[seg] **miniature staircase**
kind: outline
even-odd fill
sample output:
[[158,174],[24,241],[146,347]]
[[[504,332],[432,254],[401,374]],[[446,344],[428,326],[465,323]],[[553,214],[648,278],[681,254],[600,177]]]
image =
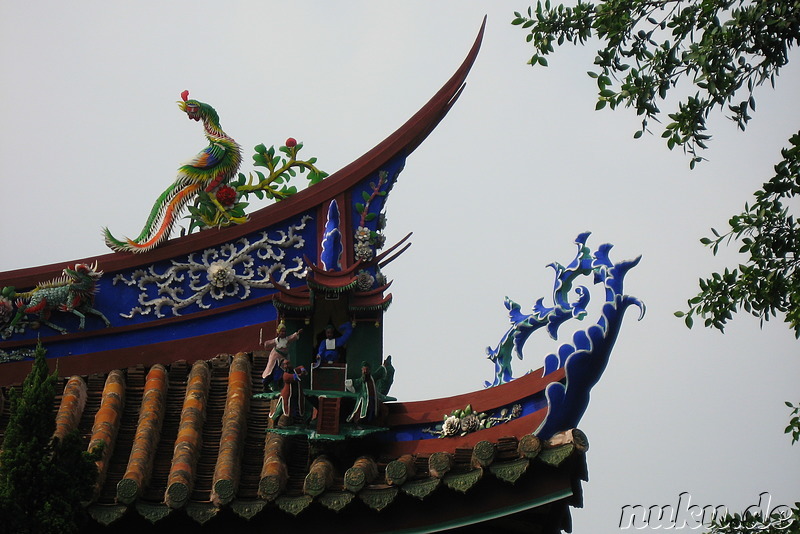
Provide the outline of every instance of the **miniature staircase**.
[[339,434],[340,424],[341,398],[320,397],[319,400],[317,420],[317,433],[324,434],[334,435]]

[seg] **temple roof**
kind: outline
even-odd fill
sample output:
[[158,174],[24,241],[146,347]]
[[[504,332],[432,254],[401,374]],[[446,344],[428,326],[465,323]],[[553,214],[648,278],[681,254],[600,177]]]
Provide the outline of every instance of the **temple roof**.
[[[241,532],[302,524],[304,529],[318,526],[330,532],[356,518],[367,532],[424,531],[435,524],[442,528],[464,528],[477,521],[505,531],[551,532],[570,531],[569,506],[581,506],[580,480],[586,480],[586,437],[578,430],[558,434],[544,443],[531,434],[478,442],[473,448],[448,450],[446,438],[440,439],[442,452],[390,457],[383,454],[379,440],[318,441],[269,429],[270,400],[252,396],[262,390],[260,370],[265,366],[268,354],[257,351],[193,362],[178,361],[170,365],[139,366],[88,376],[63,379],[63,393],[57,396],[54,411],[57,437],[77,428],[88,447],[105,441],[105,453],[98,463],[99,473],[96,495],[88,508],[97,529],[110,525],[161,531],[194,523],[213,529],[221,524],[234,525]],[[0,434],[6,430],[8,402],[0,404]]]

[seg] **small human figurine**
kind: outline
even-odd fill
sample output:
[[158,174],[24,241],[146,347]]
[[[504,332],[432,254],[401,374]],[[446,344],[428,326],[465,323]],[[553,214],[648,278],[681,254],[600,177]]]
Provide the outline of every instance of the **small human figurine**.
[[321,363],[328,365],[341,361],[341,351],[345,346],[354,329],[348,321],[338,328],[342,333],[340,337],[335,337],[336,330],[332,324],[328,325],[325,330],[325,334],[326,338],[320,343],[315,362],[314,367],[318,367]]
[[[287,416],[289,425],[303,420],[305,412],[305,400],[301,383],[301,377],[307,373],[305,369],[302,365],[292,369],[290,361],[287,357],[281,361],[281,367],[283,371],[282,379],[283,383],[279,398],[274,411],[268,416],[273,420],[279,419],[282,416]],[[282,427],[280,419],[278,425]]]
[[357,426],[362,422],[370,423],[379,415],[380,409],[380,392],[376,386],[376,380],[380,381],[386,377],[387,373],[387,364],[392,365],[388,360],[372,374],[369,362],[362,361],[362,373],[360,378],[345,381],[346,390],[358,395],[357,401],[353,411],[347,419],[348,422],[355,422]]
[[291,335],[287,336],[285,324],[281,321],[278,325],[276,330],[277,336],[275,339],[265,341],[264,346],[265,350],[271,349],[266,367],[262,373],[262,379],[264,386],[266,392],[269,383],[273,381],[272,375],[278,361],[283,358],[289,359],[289,345],[298,339],[303,329],[300,329]]
[[388,396],[394,379],[395,370],[392,364],[392,356],[388,355],[385,359],[382,365],[386,372],[383,378],[376,379],[376,385],[380,394],[384,396]]

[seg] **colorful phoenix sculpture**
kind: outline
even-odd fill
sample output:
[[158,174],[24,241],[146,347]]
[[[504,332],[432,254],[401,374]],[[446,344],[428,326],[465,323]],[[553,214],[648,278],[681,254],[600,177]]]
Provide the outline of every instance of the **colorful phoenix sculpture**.
[[217,112],[210,105],[188,98],[188,91],[183,91],[178,105],[191,120],[202,121],[209,145],[188,162],[179,168],[177,178],[160,196],[153,207],[142,231],[135,239],[116,239],[106,227],[104,231],[105,242],[113,251],[146,252],[156,247],[168,238],[176,222],[185,206],[196,198],[201,191],[209,193],[213,203],[225,211],[213,194],[237,173],[242,159],[240,146],[221,129]]

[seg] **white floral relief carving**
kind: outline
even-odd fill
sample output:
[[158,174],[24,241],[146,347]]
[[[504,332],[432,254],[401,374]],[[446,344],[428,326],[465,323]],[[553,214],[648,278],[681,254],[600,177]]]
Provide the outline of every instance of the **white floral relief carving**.
[[[304,279],[307,272],[302,257],[287,258],[287,251],[291,249],[303,250],[305,240],[300,233],[312,217],[306,214],[299,223],[284,230],[273,231],[274,239],[264,230],[254,242],[245,238],[197,253],[189,254],[184,262],[172,260],[171,265],[162,273],[157,272],[156,266],[134,271],[127,279],[122,273],[113,278],[114,285],[120,282],[139,289],[138,304],[128,314],[121,313],[121,317],[130,318],[153,314],[158,317],[165,317],[164,308],[169,309],[174,316],[180,316],[180,311],[194,304],[203,309],[211,308],[211,302],[207,298],[218,301],[226,297],[237,297],[241,300],[248,298],[252,290],[274,288],[270,276],[280,285],[289,287],[288,278]],[[186,280],[191,294],[184,297]]]

